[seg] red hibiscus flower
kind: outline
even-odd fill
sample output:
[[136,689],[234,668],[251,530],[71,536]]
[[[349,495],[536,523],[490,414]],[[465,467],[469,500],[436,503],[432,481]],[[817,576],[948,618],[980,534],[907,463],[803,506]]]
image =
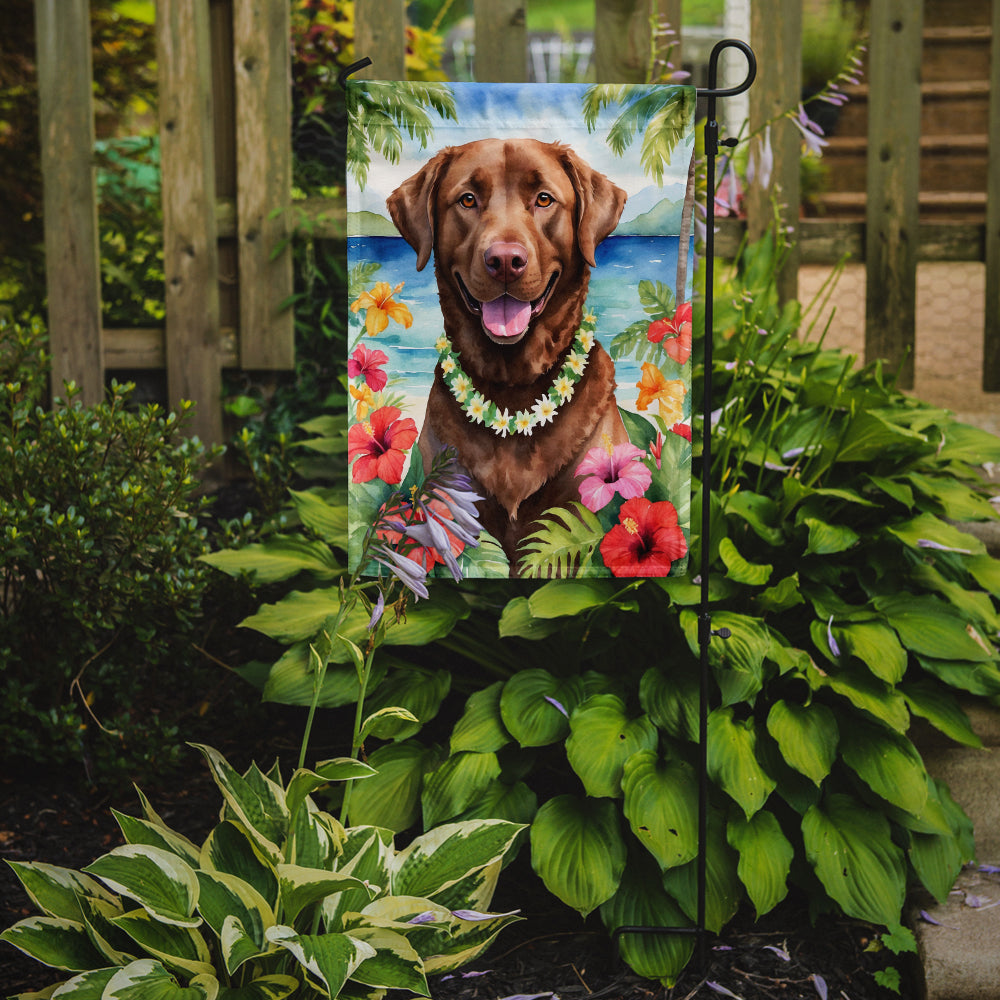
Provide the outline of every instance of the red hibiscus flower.
[[668,501],[652,502],[642,496],[626,501],[621,507],[618,524],[611,529],[600,544],[602,560],[615,577],[667,576],[673,563],[687,553],[687,544],[682,530],[679,526],[675,507]]
[[665,353],[679,364],[684,365],[690,356],[692,339],[692,304],[686,301],[678,306],[672,320],[660,319],[651,323],[646,336],[651,343],[663,343]]
[[418,433],[415,423],[411,418],[401,418],[401,410],[392,406],[386,406],[374,411],[369,420],[351,425],[348,435],[348,462],[356,460],[352,474],[355,483],[367,482],[377,478],[393,486],[401,481],[406,450],[411,447]]
[[692,439],[692,432],[690,424],[679,422],[670,427],[672,432],[684,438],[690,443]]
[[370,350],[363,344],[358,346],[351,356],[348,361],[348,374],[350,378],[363,377],[367,386],[375,392],[381,391],[387,383],[387,374],[382,370],[382,366],[388,363],[388,356],[380,350]]

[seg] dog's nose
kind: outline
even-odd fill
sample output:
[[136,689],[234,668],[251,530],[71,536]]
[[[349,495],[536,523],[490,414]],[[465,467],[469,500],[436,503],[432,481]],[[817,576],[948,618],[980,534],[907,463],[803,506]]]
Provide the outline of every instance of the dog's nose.
[[519,243],[505,242],[495,242],[488,247],[484,254],[486,268],[491,277],[508,283],[520,277],[526,269],[528,261],[528,252],[526,247]]

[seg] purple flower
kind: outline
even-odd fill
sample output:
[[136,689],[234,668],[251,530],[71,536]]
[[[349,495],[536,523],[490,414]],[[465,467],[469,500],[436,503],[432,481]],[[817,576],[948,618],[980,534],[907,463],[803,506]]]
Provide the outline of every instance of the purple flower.
[[790,118],[801,134],[808,152],[818,156],[822,156],[822,149],[829,143],[821,137],[825,134],[821,127],[808,116],[802,104],[800,102],[797,114],[789,113]]
[[400,555],[390,549],[385,544],[372,549],[372,555],[376,562],[386,567],[395,576],[417,597],[427,598],[429,594],[426,585],[426,570],[416,561]]
[[917,540],[917,546],[921,548],[925,548],[971,555],[971,550],[967,549],[948,546],[929,539],[922,538]]
[[772,945],[765,945],[763,950],[768,950],[772,952],[784,961],[789,963],[790,959],[790,954],[786,949]]
[[832,630],[833,617],[832,613],[828,621],[827,634],[828,645],[833,656],[839,658],[841,655],[841,651],[839,646],[834,637]]
[[433,922],[436,920],[436,914],[432,911],[425,911],[415,916],[406,922],[409,924],[418,925]]
[[562,714],[568,718],[569,714],[566,709],[558,700],[551,696],[545,695],[543,699],[552,705]]
[[749,184],[758,183],[761,188],[766,190],[770,185],[774,162],[774,156],[771,141],[771,126],[767,125],[762,137],[758,137],[757,142],[752,144],[747,169],[747,180]]
[[742,1000],[742,998],[717,982],[707,981],[705,984],[708,988],[715,992],[727,997],[734,998],[734,1000]]
[[828,994],[828,988],[824,978],[817,974],[813,974],[810,978],[812,979],[814,987],[821,1000],[827,1000]]
[[618,493],[626,500],[641,496],[650,485],[652,478],[650,470],[641,460],[645,454],[643,450],[629,443],[621,444],[612,447],[609,439],[605,447],[592,448],[575,470],[575,475],[585,477],[579,486],[582,503],[592,512],[601,511]]
[[453,914],[452,915],[462,920],[473,922],[485,921],[500,917],[513,916],[518,914],[521,910],[516,910],[505,913],[487,913],[478,911],[463,909],[449,911]]
[[383,593],[379,589],[378,597],[367,626],[369,632],[373,631],[382,617],[385,605]]

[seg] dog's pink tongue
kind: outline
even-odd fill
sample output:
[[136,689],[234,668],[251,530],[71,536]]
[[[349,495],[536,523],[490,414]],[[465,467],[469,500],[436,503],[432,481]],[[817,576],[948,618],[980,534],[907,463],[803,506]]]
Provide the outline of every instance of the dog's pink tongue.
[[526,329],[531,317],[531,303],[519,300],[505,293],[498,298],[482,304],[482,316],[485,327],[495,336],[503,338],[517,337]]

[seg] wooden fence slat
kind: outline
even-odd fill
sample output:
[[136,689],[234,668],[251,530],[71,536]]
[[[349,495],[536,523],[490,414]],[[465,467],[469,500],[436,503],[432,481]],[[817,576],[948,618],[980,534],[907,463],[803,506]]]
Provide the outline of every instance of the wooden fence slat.
[[204,441],[218,444],[223,439],[220,379],[218,261],[216,218],[209,14],[206,0],[161,0],[157,5],[156,35],[159,82],[162,191],[164,226],[164,265],[166,280],[166,350],[168,395],[171,405],[184,398],[198,402],[191,430]]
[[44,221],[48,308],[49,348],[52,356],[51,381],[53,395],[63,395],[63,381],[75,381],[81,390],[80,400],[87,405],[98,403],[104,396],[99,257],[93,123],[91,37],[88,0],[35,0],[42,167],[44,183]]
[[406,25],[405,0],[355,0],[355,58],[360,59],[366,56],[374,60],[372,65],[353,75],[357,79],[406,80],[405,59],[405,31]]
[[527,40],[525,6],[524,0],[474,0],[475,79],[480,82],[521,82],[527,80]]
[[1000,0],[993,0],[992,18],[991,69],[987,190],[986,243],[984,256],[986,263],[985,316],[983,362],[983,390],[989,392],[1000,391]]
[[594,58],[596,81],[600,83],[646,83],[649,69],[651,3],[656,0],[595,0]]
[[[292,167],[291,145],[290,8],[287,0],[236,0],[233,11],[234,60],[236,88],[237,212],[240,304],[239,321],[240,364],[243,369],[294,369],[294,314],[284,303],[294,291],[289,216]],[[284,242],[284,249],[275,255],[276,248]]]
[[866,260],[867,266],[865,360],[885,359],[893,370],[900,369],[899,387],[913,387],[915,365],[916,283],[919,211],[919,178],[923,4],[907,0],[872,0],[870,14],[868,157],[867,162]]
[[[758,65],[768,70],[760,74],[749,91],[750,133],[754,132],[770,120],[797,106],[801,96],[801,61],[802,5],[798,0],[762,0],[751,5],[751,41]],[[793,244],[777,277],[778,295],[783,302],[796,298],[800,257],[798,239],[800,192],[800,156],[802,137],[795,124],[783,117],[771,126],[774,167],[766,190],[756,180],[746,195],[750,239],[760,239],[774,220],[773,202],[780,204],[781,225],[792,230]],[[734,123],[729,130],[734,133],[740,123]]]

